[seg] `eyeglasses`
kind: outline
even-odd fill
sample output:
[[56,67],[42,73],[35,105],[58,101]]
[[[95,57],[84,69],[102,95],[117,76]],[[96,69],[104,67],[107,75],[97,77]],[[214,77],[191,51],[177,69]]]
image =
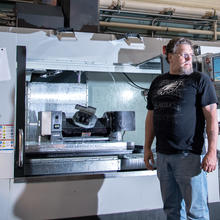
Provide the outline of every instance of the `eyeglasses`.
[[185,59],[193,58],[195,55],[192,53],[175,53],[175,54],[184,58]]

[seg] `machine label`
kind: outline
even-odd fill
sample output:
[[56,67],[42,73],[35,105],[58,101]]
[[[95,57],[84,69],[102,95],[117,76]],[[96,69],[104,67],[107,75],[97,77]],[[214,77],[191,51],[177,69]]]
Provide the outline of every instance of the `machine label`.
[[13,150],[14,148],[14,125],[12,124],[0,124],[0,150]]

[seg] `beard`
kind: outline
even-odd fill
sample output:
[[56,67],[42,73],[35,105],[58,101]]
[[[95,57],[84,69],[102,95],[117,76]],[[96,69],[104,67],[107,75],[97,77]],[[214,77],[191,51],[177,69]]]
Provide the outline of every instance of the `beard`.
[[183,66],[184,67],[180,67],[179,72],[179,74],[184,75],[191,75],[189,74],[193,73],[193,69],[191,65],[189,68],[187,68]]

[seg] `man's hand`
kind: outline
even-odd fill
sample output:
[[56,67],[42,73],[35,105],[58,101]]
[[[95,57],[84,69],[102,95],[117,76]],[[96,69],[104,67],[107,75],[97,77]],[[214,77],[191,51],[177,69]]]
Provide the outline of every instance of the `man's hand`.
[[206,122],[206,130],[208,141],[208,149],[206,154],[202,162],[202,169],[207,172],[211,172],[215,170],[216,169],[217,159],[217,155],[216,157],[217,152],[217,148],[218,132],[218,128],[217,109],[217,104],[215,103],[203,107],[203,112]]
[[151,150],[145,150],[144,153],[144,161],[147,168],[147,169],[152,170],[154,170],[154,167],[153,166],[155,162],[154,159],[153,154]]
[[217,163],[217,159],[216,152],[207,152],[204,158],[203,159],[202,164],[201,166],[203,170],[209,173],[210,172],[214,171],[216,168]]

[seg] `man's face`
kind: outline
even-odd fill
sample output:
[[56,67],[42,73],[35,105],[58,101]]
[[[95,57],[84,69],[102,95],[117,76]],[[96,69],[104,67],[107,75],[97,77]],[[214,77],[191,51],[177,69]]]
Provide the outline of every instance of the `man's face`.
[[191,46],[187,44],[179,44],[181,45],[177,46],[176,51],[175,53],[170,53],[168,56],[169,61],[170,65],[170,74],[184,74],[188,75],[192,73],[193,72],[192,61],[193,52]]

